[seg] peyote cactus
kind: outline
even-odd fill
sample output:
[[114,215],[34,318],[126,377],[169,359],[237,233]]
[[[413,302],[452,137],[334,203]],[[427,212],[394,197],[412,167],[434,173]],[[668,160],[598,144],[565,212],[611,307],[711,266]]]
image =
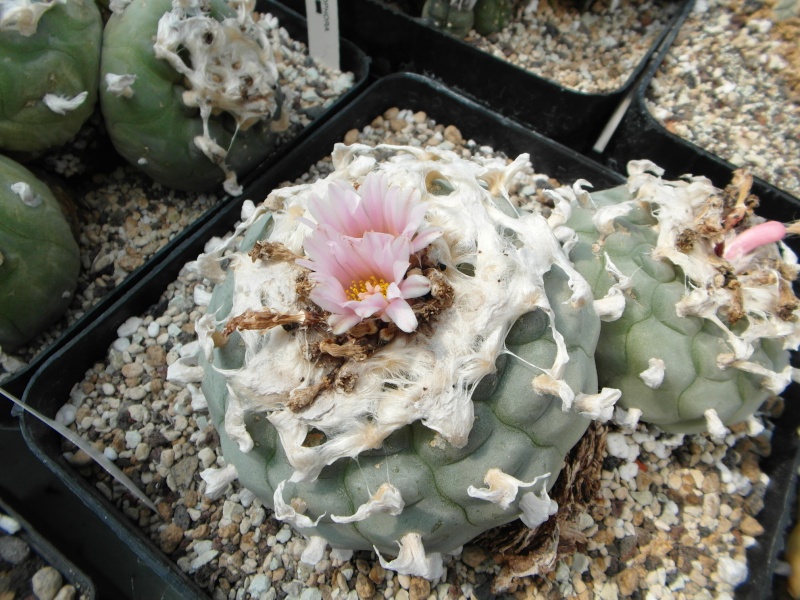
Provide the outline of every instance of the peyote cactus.
[[585,432],[591,417],[609,417],[617,391],[598,390],[593,355],[600,326],[586,281],[576,273],[547,220],[538,213],[517,213],[508,199],[507,184],[528,160],[477,165],[446,151],[408,147],[340,145],[334,150],[334,174],[314,183],[276,190],[245,220],[234,235],[195,263],[194,267],[216,284],[206,315],[196,323],[205,375],[202,387],[229,466],[203,474],[210,494],[221,492],[232,474],[276,511],[275,515],[311,538],[303,559],[313,563],[327,543],[342,549],[378,549],[383,564],[401,572],[437,577],[442,568],[440,553],[451,552],[486,529],[520,518],[534,528],[556,509],[547,493],[560,471],[565,455]]
[[276,142],[276,130],[286,126],[282,119],[278,74],[266,23],[267,16],[253,14],[254,0],[231,0],[229,7],[223,0],[175,2],[168,0],[133,0],[117,9],[109,20],[103,35],[101,107],[111,140],[119,153],[155,180],[176,189],[207,190],[223,182],[228,193],[241,193],[235,173],[254,167],[272,151]]
[[19,153],[36,154],[71,140],[92,113],[97,98],[102,24],[100,12],[92,0],[6,0],[0,3],[0,58],[0,149]]
[[47,186],[21,165],[0,155],[0,345],[5,352],[12,351],[42,332],[66,310],[77,283],[80,260],[78,247],[59,204]]
[[716,190],[706,178],[698,177],[673,182],[661,180],[662,171],[650,162],[631,162],[628,185],[590,195],[582,191],[568,225],[579,233],[580,243],[571,251],[571,260],[593,287],[603,323],[596,358],[601,385],[621,389],[620,407],[667,431],[690,433],[706,431],[723,434],[724,426],[744,421],[772,394],[780,393],[790,382],[789,348],[795,350],[800,339],[798,303],[790,284],[797,275],[796,259],[790,249],[773,244],[787,232],[781,223],[764,223],[752,213],[757,200],[749,195],[752,179],[740,172],[726,191]]

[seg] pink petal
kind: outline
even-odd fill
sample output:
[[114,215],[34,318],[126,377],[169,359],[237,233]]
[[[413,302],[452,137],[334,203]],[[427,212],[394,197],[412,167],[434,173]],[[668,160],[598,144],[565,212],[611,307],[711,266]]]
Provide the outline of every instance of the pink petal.
[[737,235],[730,244],[727,244],[723,255],[725,259],[733,261],[738,259],[761,246],[782,240],[786,234],[786,227],[781,223],[777,221],[768,221],[749,228]]
[[429,227],[420,231],[413,239],[411,245],[411,252],[414,253],[418,252],[432,243],[436,239],[442,236],[443,230],[437,227]]
[[361,322],[361,318],[353,313],[349,314],[337,314],[333,313],[328,317],[327,322],[331,328],[333,335],[339,335],[345,332]]
[[362,318],[368,318],[382,312],[387,306],[387,300],[382,293],[375,293],[361,300],[355,301],[349,301],[343,306],[352,310]]
[[430,282],[428,278],[422,275],[415,274],[409,276],[399,284],[399,288],[402,293],[402,298],[415,298],[423,296],[429,292],[431,288]]
[[410,333],[417,329],[418,323],[417,319],[408,303],[401,299],[396,299],[389,303],[384,312],[402,331]]

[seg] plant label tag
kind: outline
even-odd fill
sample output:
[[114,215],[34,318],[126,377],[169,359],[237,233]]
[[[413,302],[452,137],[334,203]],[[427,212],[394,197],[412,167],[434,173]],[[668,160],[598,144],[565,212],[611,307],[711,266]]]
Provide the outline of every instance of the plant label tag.
[[307,21],[308,25],[309,52],[312,57],[318,60],[326,67],[338,70],[340,69],[339,36],[338,9],[337,0],[305,0]]

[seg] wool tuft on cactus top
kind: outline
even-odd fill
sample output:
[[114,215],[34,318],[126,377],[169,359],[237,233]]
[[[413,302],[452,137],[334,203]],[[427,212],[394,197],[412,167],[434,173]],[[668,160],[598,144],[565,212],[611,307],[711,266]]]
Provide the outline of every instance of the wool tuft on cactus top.
[[[584,433],[590,420],[576,410],[598,396],[593,357],[599,326],[588,283],[576,272],[546,218],[534,212],[520,213],[510,204],[506,187],[528,158],[478,165],[445,151],[407,147],[340,145],[334,150],[335,173],[312,184],[276,190],[224,243],[197,261],[195,267],[217,284],[207,315],[197,322],[206,376],[203,387],[227,459],[244,485],[307,536],[325,538],[334,548],[377,549],[393,569],[428,576],[441,568],[439,553],[453,551],[488,528],[522,517],[534,525],[554,510],[548,495],[568,452]],[[234,250],[238,234],[245,234],[239,250]],[[371,275],[386,283],[370,284]]]

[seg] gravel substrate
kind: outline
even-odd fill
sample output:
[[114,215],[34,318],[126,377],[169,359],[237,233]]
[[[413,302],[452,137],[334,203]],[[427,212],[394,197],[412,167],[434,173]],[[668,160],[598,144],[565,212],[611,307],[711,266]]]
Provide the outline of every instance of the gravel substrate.
[[[445,558],[445,574],[436,582],[386,571],[371,552],[359,552],[351,557],[327,553],[315,567],[299,562],[307,541],[287,526],[276,520],[257,498],[234,482],[217,501],[205,497],[201,470],[224,467],[216,432],[192,389],[166,380],[167,366],[198,351],[193,324],[205,309],[193,299],[203,297],[211,287],[186,268],[152,309],[122,325],[105,361],[97,363],[75,387],[59,418],[90,440],[132,478],[158,506],[158,516],[141,507],[84,454],[64,445],[69,460],[107,496],[214,599],[362,599],[386,597],[404,600],[506,597],[511,598],[732,598],[734,587],[748,576],[744,550],[764,531],[757,519],[768,478],[758,467],[759,457],[769,452],[769,420],[762,432],[758,420],[749,422],[751,438],[743,427],[734,428],[723,441],[704,436],[668,436],[640,424],[636,432],[625,432],[611,424],[601,471],[599,497],[586,511],[580,511],[561,533],[574,544],[575,551],[560,559],[546,576],[516,578],[502,594],[495,587],[507,574],[483,544],[466,545],[460,555]],[[354,129],[345,136],[348,141],[443,145],[480,161],[495,156],[492,150],[463,139],[458,129],[430,122],[424,114],[392,109],[360,133]],[[516,190],[528,195],[558,183],[528,170]],[[311,168],[306,177],[322,177],[330,168],[325,160]]]
[[[153,182],[131,166],[120,166],[110,172],[96,172],[88,162],[96,159],[87,149],[104,134],[98,113],[71,145],[42,159],[40,165],[64,180],[63,186],[74,203],[71,217],[78,231],[76,236],[81,254],[81,268],[77,289],[66,314],[43,335],[12,354],[4,354],[0,347],[0,382],[26,366],[34,357],[57,340],[68,327],[161,248],[220,200],[222,192],[204,194],[176,192]],[[284,109],[289,113],[289,128],[280,136],[283,142],[289,141],[354,85],[353,74],[330,70],[309,57],[305,44],[290,38],[287,32],[274,21],[275,36],[280,40],[280,49],[275,53],[281,78],[280,84],[284,94]],[[113,149],[106,147],[103,151],[113,153]]]
[[582,10],[582,4],[562,1],[533,0],[517,21],[497,33],[484,37],[473,31],[465,38],[466,42],[497,57],[572,90],[589,93],[603,93],[616,91],[623,87],[678,8],[678,4],[654,0],[597,0],[589,4],[587,10]]
[[800,21],[777,23],[767,2],[760,0],[700,0],[680,31],[679,35],[649,88],[646,99],[649,110],[668,130],[739,166],[746,166],[756,175],[796,196],[800,196],[800,87],[798,83]]

